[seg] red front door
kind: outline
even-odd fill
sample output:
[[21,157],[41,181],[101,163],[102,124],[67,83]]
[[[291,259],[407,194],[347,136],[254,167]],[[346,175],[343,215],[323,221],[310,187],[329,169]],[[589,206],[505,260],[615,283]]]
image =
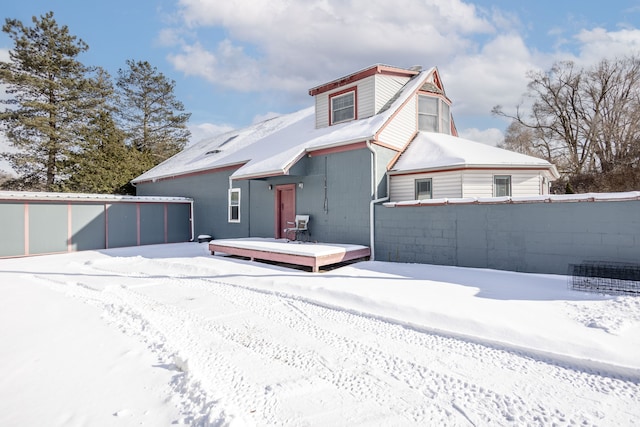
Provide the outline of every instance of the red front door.
[[275,238],[285,238],[283,230],[286,228],[291,227],[295,219],[295,184],[291,184],[287,185],[276,186],[275,202],[276,212],[276,223]]

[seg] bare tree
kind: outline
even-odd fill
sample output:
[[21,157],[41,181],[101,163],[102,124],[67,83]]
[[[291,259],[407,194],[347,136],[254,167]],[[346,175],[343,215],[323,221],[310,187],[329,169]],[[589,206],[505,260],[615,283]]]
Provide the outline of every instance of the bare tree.
[[[639,174],[640,144],[640,59],[635,57],[603,61],[588,69],[578,68],[572,61],[558,62],[547,72],[530,72],[527,96],[533,101],[527,116],[523,114],[519,105],[514,116],[506,114],[499,105],[493,108],[493,113],[514,120],[506,135],[504,146],[509,148],[520,147],[519,151],[543,157],[556,164],[567,178],[596,174],[602,175],[601,182],[606,182],[609,175],[620,175],[622,169],[626,173]],[[596,179],[581,179],[581,182],[590,182],[595,184],[585,184],[583,188],[598,190],[626,189],[617,176],[611,183],[600,188],[592,188],[601,183]]]
[[601,172],[607,173],[618,167],[627,167],[636,164],[638,159],[638,144],[640,140],[640,58],[631,58],[614,62],[602,61],[593,69],[587,73],[588,85],[584,88],[591,114],[586,114],[583,120],[587,129],[591,132],[591,149],[595,164]]
[[513,120],[506,130],[504,141],[498,145],[499,147],[524,154],[537,157],[542,158],[550,162],[554,160],[556,150],[551,146],[538,129],[526,126],[520,122]]

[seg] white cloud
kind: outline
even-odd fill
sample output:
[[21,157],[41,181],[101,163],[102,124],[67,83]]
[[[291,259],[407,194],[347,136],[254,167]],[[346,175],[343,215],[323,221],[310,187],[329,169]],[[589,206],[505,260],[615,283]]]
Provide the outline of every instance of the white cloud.
[[504,142],[504,135],[502,131],[496,128],[491,128],[482,130],[475,128],[470,128],[459,131],[459,136],[470,140],[483,143],[489,145],[495,146],[500,143]]
[[480,15],[474,6],[458,0],[399,0],[392,2],[385,0],[317,0],[305,2],[293,2],[285,0],[258,2],[251,0],[226,1],[212,0],[181,0],[180,12],[189,29],[196,32],[207,27],[223,27],[228,40],[211,45],[203,39],[188,41],[184,38],[180,51],[169,57],[177,68],[193,75],[199,75],[222,87],[248,91],[282,90],[303,91],[324,81],[372,64],[381,62],[401,66],[410,66],[423,60],[426,67],[443,62],[457,51],[470,48],[473,44],[468,35],[491,33],[495,31],[492,25]]
[[617,31],[608,31],[602,28],[596,28],[589,30],[584,29],[575,36],[575,40],[579,43],[579,55],[575,60],[584,65],[593,64],[605,58],[620,58],[635,54],[640,55],[640,29],[625,29]]
[[538,66],[521,37],[516,34],[498,36],[489,42],[476,54],[461,56],[440,68],[447,93],[452,100],[455,115],[489,115],[494,105],[501,104],[507,109],[519,104],[527,84],[526,72]]
[[500,103],[506,113],[513,113],[527,89],[527,71],[548,69],[557,60],[573,59],[585,66],[611,55],[627,55],[640,51],[640,29],[627,28],[608,31],[602,28],[588,29],[574,19],[570,28],[549,28],[546,35],[555,35],[557,43],[544,52],[528,46],[525,37],[531,37],[519,16],[496,7],[486,10],[460,0],[312,0],[305,1],[277,0],[262,3],[251,0],[179,0],[178,12],[181,22],[160,35],[160,40],[176,49],[168,58],[177,69],[189,75],[203,78],[220,88],[250,93],[271,92],[290,100],[308,100],[307,89],[369,65],[383,63],[403,67],[419,64],[425,67],[438,66],[457,121],[463,126],[466,117],[490,117],[491,108]]

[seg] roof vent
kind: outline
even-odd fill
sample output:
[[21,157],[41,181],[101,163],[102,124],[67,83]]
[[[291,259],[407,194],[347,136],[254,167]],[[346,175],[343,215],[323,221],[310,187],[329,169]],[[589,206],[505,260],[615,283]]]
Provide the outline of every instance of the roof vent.
[[422,66],[420,65],[414,65],[409,68],[410,71],[415,71],[419,72],[422,71]]

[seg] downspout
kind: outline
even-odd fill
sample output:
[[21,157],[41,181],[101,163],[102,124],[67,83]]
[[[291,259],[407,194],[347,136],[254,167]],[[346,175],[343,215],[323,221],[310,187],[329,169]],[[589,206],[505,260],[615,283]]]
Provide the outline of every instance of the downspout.
[[[371,250],[370,260],[375,262],[375,218],[374,214],[375,204],[389,200],[389,195],[378,199],[378,191],[376,183],[377,159],[377,154],[371,145],[371,140],[367,140],[366,143],[367,148],[371,151],[371,181],[372,199],[370,203],[370,252]],[[387,194],[389,190],[387,185]],[[389,179],[387,174],[387,180]]]
[[195,227],[194,208],[194,201],[192,200],[188,203],[190,203],[191,219],[191,242],[194,242],[195,240],[195,235],[194,237],[195,231]]

